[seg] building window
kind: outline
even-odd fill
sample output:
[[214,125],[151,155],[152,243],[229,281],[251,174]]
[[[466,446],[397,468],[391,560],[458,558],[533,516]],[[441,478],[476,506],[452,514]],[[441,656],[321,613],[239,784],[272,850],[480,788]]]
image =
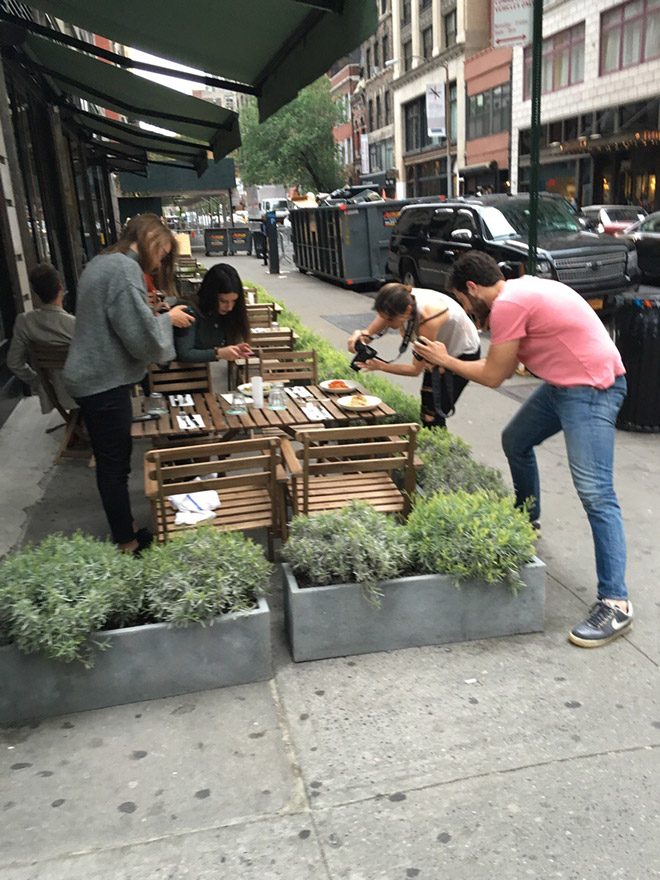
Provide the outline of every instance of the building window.
[[374,109],[373,100],[368,100],[368,130],[373,132],[374,128]]
[[422,53],[424,58],[428,60],[432,57],[433,49],[433,29],[432,26],[425,29],[422,33]]
[[601,14],[601,24],[600,75],[631,67],[660,57],[660,0],[632,0]]
[[378,73],[380,68],[379,53],[379,45],[377,39],[374,43],[373,52],[374,70],[374,74]]
[[402,0],[402,14],[401,23],[402,27],[410,24],[411,20],[411,0]]
[[411,70],[412,66],[413,55],[412,50],[412,41],[408,41],[403,44],[403,51],[404,71],[408,71]]
[[426,96],[424,95],[404,105],[403,106],[405,141],[405,149],[406,153],[419,151],[432,145],[440,143],[440,137],[429,137],[426,110]]
[[388,59],[389,61],[389,38],[386,33],[382,38],[382,55],[383,67]]
[[[542,51],[542,92],[546,94],[584,81],[584,51],[585,29],[584,22],[544,40]],[[524,92],[525,100],[531,96],[532,64],[532,46],[527,46],[524,51],[524,65],[525,69]]]
[[420,11],[423,11],[432,6],[432,0],[420,0]]
[[386,91],[384,97],[385,117],[384,124],[388,126],[391,122],[391,93],[388,91]]
[[492,89],[468,98],[467,117],[468,139],[476,139],[507,130],[510,126],[511,98],[510,83],[506,83]]
[[371,50],[367,48],[365,55],[365,61],[366,79],[370,79],[372,74],[371,67]]
[[387,0],[380,0],[380,7],[381,15],[384,15],[387,11]]
[[382,127],[382,102],[379,94],[376,98],[376,128],[378,129]]
[[383,163],[383,142],[378,142],[369,146],[370,164],[370,168],[371,172],[375,172],[384,170]]
[[457,17],[456,8],[444,16],[445,47],[453,46],[456,42],[457,32]]

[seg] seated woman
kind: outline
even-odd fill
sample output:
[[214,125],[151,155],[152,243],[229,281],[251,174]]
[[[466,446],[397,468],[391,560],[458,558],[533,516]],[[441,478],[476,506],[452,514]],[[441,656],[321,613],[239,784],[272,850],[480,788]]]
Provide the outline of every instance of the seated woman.
[[208,270],[193,301],[190,305],[195,317],[195,322],[191,327],[176,331],[175,338],[176,357],[178,361],[197,363],[223,360],[228,361],[249,357],[253,354],[249,344],[250,330],[242,282],[236,270],[231,265],[219,263]]
[[[480,339],[474,324],[460,305],[451,297],[435,290],[419,289],[398,283],[389,283],[380,288],[373,307],[377,315],[366,330],[356,330],[348,340],[349,351],[356,352],[356,343],[367,344],[390,328],[399,330],[403,338],[400,355],[404,353],[410,342],[420,337],[442,341],[457,359],[477,361],[480,357]],[[416,356],[409,365],[371,359],[359,364],[364,372],[379,371],[395,375],[414,376],[424,372],[421,391],[421,414],[424,425],[430,427],[446,427],[446,418],[453,414],[456,402],[467,384],[467,380],[447,370],[433,374],[426,364]]]

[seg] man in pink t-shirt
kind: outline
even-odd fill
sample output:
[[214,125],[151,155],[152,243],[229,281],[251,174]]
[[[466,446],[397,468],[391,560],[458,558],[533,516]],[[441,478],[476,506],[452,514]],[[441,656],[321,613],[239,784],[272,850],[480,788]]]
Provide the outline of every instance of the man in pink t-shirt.
[[518,507],[526,504],[532,523],[540,530],[540,483],[534,447],[556,434],[563,431],[572,479],[589,520],[594,541],[598,584],[597,601],[593,604],[586,619],[569,631],[569,640],[583,647],[599,647],[631,630],[633,611],[625,583],[626,547],[621,511],[613,486],[613,463],[615,422],[626,393],[625,370],[618,351],[598,317],[580,295],[562,283],[528,276],[506,282],[496,262],[487,254],[475,251],[463,255],[453,264],[448,285],[467,311],[474,313],[481,325],[490,319],[491,343],[486,359],[465,363],[449,356],[443,343],[418,340],[413,347],[427,362],[451,370],[469,380],[494,388],[513,375],[519,362],[544,381],[524,403],[503,431],[502,442],[510,466]]

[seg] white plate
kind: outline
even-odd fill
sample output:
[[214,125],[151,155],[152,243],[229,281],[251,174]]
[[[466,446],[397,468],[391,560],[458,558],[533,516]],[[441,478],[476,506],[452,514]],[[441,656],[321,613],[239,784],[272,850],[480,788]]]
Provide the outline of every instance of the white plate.
[[[238,390],[243,394],[252,395],[252,387],[251,383],[243,383],[238,386]],[[263,383],[263,390],[264,396],[268,396],[272,387],[272,383]]]
[[[345,394],[353,390],[358,387],[358,383],[354,381],[342,379],[343,380],[327,380],[320,383],[320,388],[324,390],[325,392],[335,394]],[[341,388],[332,388],[330,383],[334,381],[341,381],[345,383],[345,387]]]
[[367,403],[363,405],[358,405],[351,403],[353,395],[338,398],[336,402],[341,408],[352,411],[367,411],[375,408],[382,403],[381,399],[375,396],[368,395],[364,395]]

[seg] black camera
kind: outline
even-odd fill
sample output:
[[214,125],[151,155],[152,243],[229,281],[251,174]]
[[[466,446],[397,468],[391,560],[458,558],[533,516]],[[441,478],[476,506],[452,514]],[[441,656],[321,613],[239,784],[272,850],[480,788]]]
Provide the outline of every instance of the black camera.
[[371,359],[383,360],[379,358],[377,352],[373,347],[366,345],[359,339],[355,342],[355,349],[356,353],[351,363],[351,367],[354,371],[359,372],[360,368],[359,364]]

